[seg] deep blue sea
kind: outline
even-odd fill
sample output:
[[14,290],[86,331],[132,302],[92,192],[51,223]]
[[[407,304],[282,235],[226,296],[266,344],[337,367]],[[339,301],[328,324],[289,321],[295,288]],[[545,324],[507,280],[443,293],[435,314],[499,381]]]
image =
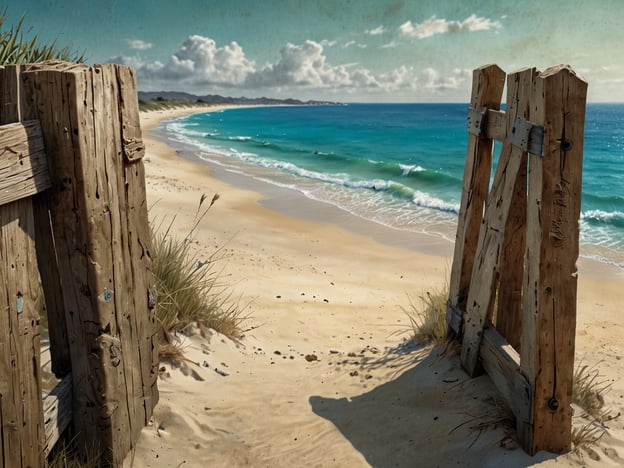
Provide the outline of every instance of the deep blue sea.
[[[467,141],[466,122],[467,104],[350,104],[333,106],[299,106],[238,108],[192,115],[165,123],[170,139],[196,147],[199,158],[222,166],[227,170],[248,175],[281,186],[296,189],[312,199],[328,202],[356,215],[397,229],[430,233],[454,240],[460,198]],[[581,256],[594,258],[624,268],[624,104],[588,104],[586,113],[581,224]]]

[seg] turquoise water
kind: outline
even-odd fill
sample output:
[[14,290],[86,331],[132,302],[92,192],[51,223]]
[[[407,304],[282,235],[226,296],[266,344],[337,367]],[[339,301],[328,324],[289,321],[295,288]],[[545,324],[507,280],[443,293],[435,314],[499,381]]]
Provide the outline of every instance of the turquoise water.
[[[338,106],[266,107],[235,109],[193,115],[167,122],[166,126],[170,139],[196,147],[199,158],[222,166],[227,170],[241,173],[300,191],[310,198],[330,203],[361,217],[398,229],[431,233],[453,240],[460,201],[467,137],[465,128],[467,104],[350,104]],[[584,158],[581,227],[581,255],[624,267],[624,104],[589,104],[587,110]]]

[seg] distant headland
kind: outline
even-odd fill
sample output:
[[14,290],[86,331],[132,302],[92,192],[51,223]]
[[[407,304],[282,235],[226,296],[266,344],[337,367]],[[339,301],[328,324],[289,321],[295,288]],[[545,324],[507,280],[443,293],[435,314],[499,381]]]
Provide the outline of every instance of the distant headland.
[[196,95],[184,92],[168,91],[138,91],[138,97],[140,102],[146,103],[164,101],[172,101],[185,102],[189,104],[224,105],[337,105],[342,103],[329,101],[313,100],[302,101],[297,99],[281,99],[262,97],[257,98],[237,97],[233,97],[217,95]]

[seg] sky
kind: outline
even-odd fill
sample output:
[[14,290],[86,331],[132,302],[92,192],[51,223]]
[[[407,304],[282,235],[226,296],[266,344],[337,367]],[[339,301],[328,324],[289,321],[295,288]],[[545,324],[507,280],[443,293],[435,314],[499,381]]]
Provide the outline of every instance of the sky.
[[473,69],[493,62],[509,73],[525,67],[536,67],[540,70],[559,64],[568,64],[589,83],[588,101],[624,102],[624,0],[479,0],[97,0],[21,0],[9,6],[4,30],[26,13],[24,26],[43,41],[72,46],[85,54],[87,63],[123,63],[136,69],[140,91],[182,91],[198,94],[328,100],[346,102],[468,102]]

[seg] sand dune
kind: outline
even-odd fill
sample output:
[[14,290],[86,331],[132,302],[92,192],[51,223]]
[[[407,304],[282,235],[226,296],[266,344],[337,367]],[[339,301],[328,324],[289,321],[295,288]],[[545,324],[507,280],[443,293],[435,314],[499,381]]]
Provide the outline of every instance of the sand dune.
[[[149,136],[159,120],[190,111],[182,110],[141,114],[147,149],[146,166],[151,218],[168,219],[176,215],[176,235],[186,236],[202,193],[222,195],[201,226],[194,249],[198,260],[206,259],[218,248],[225,257],[221,262],[224,277],[249,314],[242,340],[235,342],[216,333],[178,337],[189,363],[161,363],[160,398],[152,425],[145,428],[134,453],[129,455],[124,467],[284,467],[609,466],[624,466],[624,416],[613,419],[598,446],[564,455],[541,453],[531,458],[514,444],[513,431],[501,422],[505,412],[487,375],[470,380],[461,368],[457,355],[426,346],[408,345],[409,320],[402,308],[418,302],[419,295],[444,287],[450,269],[452,246],[424,237],[403,238],[316,204],[317,213],[300,220],[268,209],[264,205],[307,203],[293,194],[273,193],[273,204],[256,191],[245,190],[221,181],[209,167],[183,159],[164,143]],[[614,415],[624,411],[624,321],[620,306],[624,302],[623,271],[582,260],[580,266],[577,341],[577,358],[597,367],[611,387],[605,400]]]

